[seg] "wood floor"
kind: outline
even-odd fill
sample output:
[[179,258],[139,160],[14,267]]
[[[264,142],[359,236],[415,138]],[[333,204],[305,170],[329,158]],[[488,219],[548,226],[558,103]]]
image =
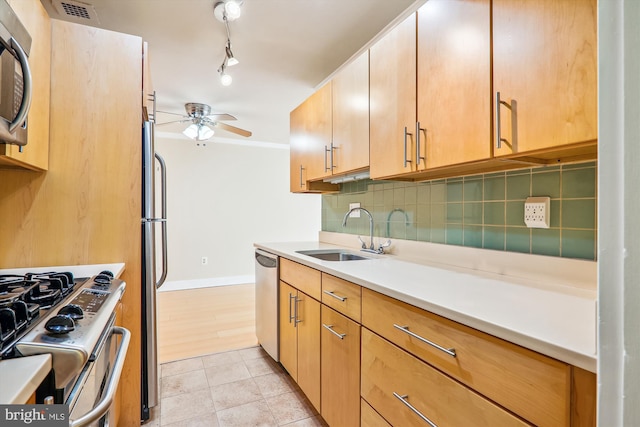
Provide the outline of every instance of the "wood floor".
[[157,303],[158,361],[163,363],[220,352],[245,348],[257,345],[257,339],[255,333],[255,284],[244,284],[165,292],[157,292]]

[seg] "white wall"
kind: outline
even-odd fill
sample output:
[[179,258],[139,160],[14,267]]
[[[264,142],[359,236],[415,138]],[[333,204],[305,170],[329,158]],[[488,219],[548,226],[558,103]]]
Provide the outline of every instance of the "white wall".
[[[316,240],[321,226],[321,199],[319,195],[302,195],[289,193],[289,148],[280,144],[256,143],[241,145],[210,140],[205,147],[197,147],[195,142],[182,137],[156,133],[155,150],[164,157],[167,165],[168,204],[167,208],[169,265],[167,283],[161,290],[241,282],[252,278],[254,271],[253,242]],[[202,265],[201,259],[208,256],[208,265]]]
[[640,186],[640,172],[638,165],[640,154],[640,2],[636,0],[599,0],[598,4],[599,42],[599,150],[598,264],[599,270],[598,287],[599,291],[598,368],[598,425],[603,427],[640,426],[640,328],[640,198],[637,191]]

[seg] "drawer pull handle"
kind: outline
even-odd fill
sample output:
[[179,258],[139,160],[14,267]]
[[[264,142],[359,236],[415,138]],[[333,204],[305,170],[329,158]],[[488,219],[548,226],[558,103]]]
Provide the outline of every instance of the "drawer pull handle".
[[341,301],[344,302],[347,300],[347,297],[343,297],[336,295],[334,292],[326,290],[325,289],[324,293]]
[[347,335],[345,334],[341,334],[333,330],[333,325],[330,325],[322,324],[322,326],[340,339],[342,340]]
[[414,333],[410,331],[408,326],[401,326],[394,324],[393,326],[398,329],[415,338],[455,358],[456,356],[456,352],[454,348],[448,349],[437,344]]
[[430,420],[430,419],[425,416],[405,399],[409,398],[408,397],[408,395],[399,395],[398,393],[394,392],[393,391],[393,395],[398,399],[412,411],[432,427],[437,427],[437,425]]

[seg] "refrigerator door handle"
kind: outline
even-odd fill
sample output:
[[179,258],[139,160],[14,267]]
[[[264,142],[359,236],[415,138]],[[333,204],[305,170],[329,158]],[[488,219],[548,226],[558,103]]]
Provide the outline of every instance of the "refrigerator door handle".
[[168,269],[167,236],[167,225],[166,221],[167,217],[167,200],[166,193],[167,195],[166,174],[166,164],[162,156],[155,152],[155,157],[158,161],[160,165],[161,183],[161,217],[158,222],[161,222],[161,235],[162,243],[161,247],[162,255],[162,272],[160,277],[155,284],[156,288],[160,288],[164,284],[167,274]]

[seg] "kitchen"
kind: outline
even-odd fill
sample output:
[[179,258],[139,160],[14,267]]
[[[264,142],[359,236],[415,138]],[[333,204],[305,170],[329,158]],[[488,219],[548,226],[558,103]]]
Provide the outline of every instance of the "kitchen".
[[[87,100],[73,90],[87,73],[81,64],[70,68],[73,72],[52,76],[49,172],[45,175],[24,171],[3,171],[0,176],[1,210],[5,219],[2,228],[2,267],[101,263],[107,260],[119,260],[127,265],[122,277],[131,284],[138,280],[139,247],[126,236],[136,235],[140,222],[120,224],[118,218],[137,218],[139,194],[131,194],[130,185],[139,179],[138,174],[131,169],[139,160],[135,145],[139,132],[137,120],[127,121],[127,117],[117,117],[118,126],[108,126],[103,118],[115,115],[113,106],[95,101],[113,95],[107,90],[86,86],[95,92]],[[600,394],[609,401],[599,404],[600,425],[633,425],[638,410],[622,398],[622,378],[635,370],[633,358],[622,359],[622,342],[637,343],[632,326],[637,318],[633,310],[625,311],[624,297],[633,298],[633,287],[624,288],[624,283],[630,283],[636,273],[620,263],[624,256],[632,266],[635,254],[631,247],[624,247],[623,232],[634,233],[631,215],[625,228],[625,218],[633,213],[634,200],[630,194],[625,197],[624,188],[634,188],[632,165],[622,168],[625,159],[633,159],[634,119],[625,120],[625,108],[631,109],[635,99],[627,99],[622,103],[624,93],[637,92],[636,82],[623,79],[626,74],[632,75],[637,58],[631,43],[620,43],[628,37],[632,40],[631,29],[627,35],[619,20],[637,18],[639,12],[632,2],[599,2],[600,67],[599,71],[600,101],[599,134],[608,136],[599,138],[598,176],[600,188],[598,192],[601,206],[625,206],[625,211],[600,209],[598,215],[599,302],[600,306],[599,364]],[[123,151],[114,153],[106,143],[86,151],[65,149],[71,140],[88,141],[103,137],[115,133],[112,139],[122,144]],[[131,348],[137,348],[136,340],[140,335],[134,314],[124,309],[124,323],[132,332]],[[136,389],[135,367],[128,361],[121,387]],[[126,292],[122,303],[131,307],[139,306],[139,296],[132,292]],[[83,126],[83,121],[69,123],[68,117],[77,117],[78,111],[84,111],[93,127]],[[100,42],[96,33],[77,48],[91,52],[91,43]],[[72,235],[76,241],[62,249],[55,247],[56,242],[65,241]],[[626,383],[624,394],[628,396],[637,394],[634,384]],[[126,400],[121,411],[134,412],[136,404]],[[106,231],[115,226],[126,228],[118,237]],[[139,105],[140,101],[132,84],[130,103]],[[68,59],[53,55],[52,64],[64,64]],[[94,218],[102,217],[101,212],[109,212],[108,217],[98,224]],[[141,81],[140,70],[132,70],[130,75]],[[107,177],[93,172],[101,169],[109,169]],[[623,56],[614,46],[628,49]],[[69,171],[69,176],[61,176],[56,170]],[[73,157],[91,155],[88,161]],[[49,236],[45,241],[37,239],[42,235]],[[632,354],[632,345],[623,351]],[[628,140],[625,151],[619,147]]]

